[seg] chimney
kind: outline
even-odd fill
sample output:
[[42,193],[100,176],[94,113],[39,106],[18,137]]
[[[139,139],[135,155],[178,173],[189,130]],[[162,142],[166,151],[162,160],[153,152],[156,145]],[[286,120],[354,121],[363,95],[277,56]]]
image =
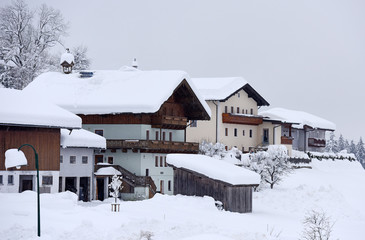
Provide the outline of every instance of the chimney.
[[138,66],[138,63],[136,58],[134,58],[132,62],[132,67],[136,68],[137,70]]

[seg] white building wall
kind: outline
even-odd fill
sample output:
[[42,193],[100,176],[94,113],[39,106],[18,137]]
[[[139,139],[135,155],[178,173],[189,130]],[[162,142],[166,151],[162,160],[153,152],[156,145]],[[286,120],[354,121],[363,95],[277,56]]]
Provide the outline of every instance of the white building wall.
[[[60,162],[60,171],[59,176],[62,177],[62,186],[61,191],[65,191],[65,177],[76,177],[76,187],[77,191],[76,193],[79,197],[80,191],[80,177],[88,177],[90,185],[89,188],[89,199],[93,199],[94,193],[95,188],[93,184],[94,182],[94,150],[90,148],[60,148],[60,154],[63,158],[63,162]],[[70,163],[70,159],[71,155],[76,157],[76,162],[73,164]],[[88,159],[87,164],[82,163],[82,157],[87,155]]]
[[[35,171],[21,171],[17,170],[15,171],[0,171],[0,175],[4,176],[3,177],[3,182],[0,186],[0,192],[5,193],[19,193],[20,177],[22,175],[28,175],[32,176],[33,191],[37,191],[37,172]],[[39,177],[40,175],[39,183],[40,187],[44,187],[49,188],[51,194],[52,193],[56,193],[58,192],[59,180],[59,171],[39,171]],[[42,185],[42,177],[45,176],[52,176],[52,185]],[[8,181],[8,175],[12,175],[13,177],[13,184],[9,184]]]

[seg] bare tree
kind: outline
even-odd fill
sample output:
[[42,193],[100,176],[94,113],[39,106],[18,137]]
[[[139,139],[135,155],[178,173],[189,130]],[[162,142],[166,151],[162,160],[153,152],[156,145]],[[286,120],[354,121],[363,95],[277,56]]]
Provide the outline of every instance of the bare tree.
[[88,57],[87,54],[87,47],[80,45],[81,46],[74,47],[72,50],[74,57],[75,62],[74,60],[75,65],[73,67],[74,70],[85,70],[89,68],[91,61]]
[[303,222],[304,226],[304,228],[301,239],[306,240],[329,240],[331,235],[332,229],[334,225],[334,224],[324,211],[319,211],[313,210],[308,213],[307,214]]
[[4,67],[0,71],[0,82],[6,87],[21,89],[31,82],[42,70],[46,69],[49,55],[48,50],[60,42],[62,36],[66,34],[67,27],[60,12],[44,4],[36,11],[31,11],[26,3],[22,0],[16,0],[11,5],[0,8],[0,58]]

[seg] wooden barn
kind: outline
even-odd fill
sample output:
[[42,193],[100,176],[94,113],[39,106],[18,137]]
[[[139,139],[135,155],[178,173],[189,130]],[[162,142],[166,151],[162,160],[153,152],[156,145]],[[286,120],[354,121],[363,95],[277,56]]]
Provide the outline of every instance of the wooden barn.
[[223,208],[228,211],[243,213],[252,212],[252,188],[258,186],[260,182],[260,176],[253,172],[226,162],[202,155],[182,154],[170,154],[166,156],[168,164],[173,167],[174,173],[174,195],[179,194],[191,196],[210,196],[223,203]]

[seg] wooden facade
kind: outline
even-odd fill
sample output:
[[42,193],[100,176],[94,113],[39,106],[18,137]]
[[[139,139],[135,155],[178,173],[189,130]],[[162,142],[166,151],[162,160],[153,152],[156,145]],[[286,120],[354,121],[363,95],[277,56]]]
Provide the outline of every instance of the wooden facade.
[[311,147],[325,147],[326,145],[326,141],[325,139],[309,138],[308,139],[308,146]]
[[[39,170],[58,171],[60,170],[60,129],[58,128],[23,127],[9,126],[0,126],[0,170],[5,170],[5,151],[14,148],[19,148],[23,144],[31,144],[37,151],[39,159]],[[36,170],[35,165],[35,158],[34,151],[29,147],[25,146],[22,149],[28,161],[28,165],[21,167],[20,171],[32,171]],[[15,168],[11,170],[18,171]]]
[[281,136],[281,144],[290,145],[292,145],[293,139],[292,137]]
[[225,123],[236,124],[255,125],[259,125],[263,123],[263,118],[261,117],[252,116],[238,115],[227,113],[222,113],[222,122]]
[[107,140],[107,149],[120,149],[125,150],[129,149],[136,150],[140,150],[141,152],[160,153],[198,153],[199,149],[199,143],[177,142],[167,141],[145,140]]
[[225,210],[235,212],[243,213],[252,212],[252,188],[259,185],[234,185],[221,181],[213,179],[199,173],[186,169],[173,167],[174,171],[174,195],[179,194],[191,196],[210,196],[217,200],[222,202]]

